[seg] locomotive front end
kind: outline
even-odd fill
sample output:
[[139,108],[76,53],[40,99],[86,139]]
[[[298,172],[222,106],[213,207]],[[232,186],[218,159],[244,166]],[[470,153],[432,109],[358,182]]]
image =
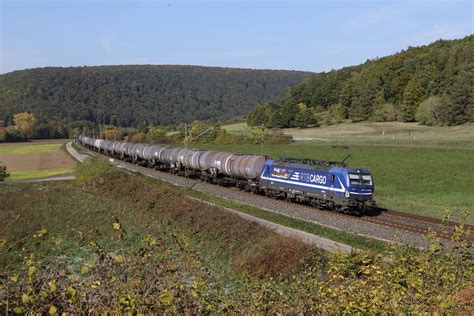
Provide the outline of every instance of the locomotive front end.
[[364,169],[353,169],[347,168],[345,174],[346,186],[345,197],[347,200],[347,205],[352,208],[363,209],[370,209],[376,206],[374,199],[373,201],[374,187],[374,183],[373,178],[371,174],[368,170]]

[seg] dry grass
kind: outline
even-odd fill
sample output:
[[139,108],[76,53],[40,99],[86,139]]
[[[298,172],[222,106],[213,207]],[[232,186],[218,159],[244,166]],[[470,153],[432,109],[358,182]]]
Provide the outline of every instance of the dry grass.
[[359,123],[345,123],[319,127],[320,128],[296,129],[285,129],[284,133],[292,136],[298,140],[309,140],[313,139],[320,140],[333,140],[356,141],[368,140],[377,141],[399,141],[403,140],[408,141],[413,141],[422,147],[426,142],[433,143],[440,142],[452,142],[456,143],[460,141],[468,142],[469,146],[474,148],[474,123],[451,127],[433,127],[420,125],[416,123],[388,122],[383,123],[367,122]]
[[159,211],[164,218],[168,218],[177,226],[192,235],[201,236],[207,240],[211,240],[231,254],[233,264],[239,270],[244,270],[255,276],[273,275],[271,276],[288,275],[298,269],[301,260],[310,256],[310,248],[299,241],[278,235],[264,228],[253,222],[247,221],[236,215],[227,212],[217,207],[187,199],[173,191],[155,183],[145,182],[139,178],[123,178],[123,181],[113,181],[103,193],[112,197],[120,197],[139,208]]

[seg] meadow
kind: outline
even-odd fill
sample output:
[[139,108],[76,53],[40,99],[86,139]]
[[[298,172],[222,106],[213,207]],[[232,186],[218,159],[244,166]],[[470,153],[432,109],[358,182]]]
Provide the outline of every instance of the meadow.
[[238,313],[260,314],[295,313],[327,313],[334,314],[380,312],[416,313],[469,311],[473,307],[469,297],[472,274],[472,257],[465,256],[466,245],[453,240],[460,245],[446,250],[433,238],[433,246],[424,251],[393,244],[382,254],[367,251],[345,255],[324,253],[292,239],[280,236],[262,227],[216,207],[187,199],[176,189],[152,179],[119,171],[104,161],[96,162],[78,166],[76,181],[33,183],[6,183],[0,191],[0,222],[5,223],[0,230],[0,310],[18,313],[108,313],[207,314]]
[[[458,127],[424,127],[416,124],[392,123],[377,124],[367,123],[344,124],[304,130],[283,130],[287,133],[311,140],[297,141],[288,145],[264,145],[263,153],[273,158],[286,157],[302,157],[323,160],[341,161],[348,151],[333,146],[348,145],[352,156],[347,162],[350,167],[367,168],[372,172],[376,188],[375,199],[381,207],[399,210],[441,218],[447,207],[455,219],[461,219],[465,212],[471,212],[468,222],[473,223],[474,192],[472,185],[474,178],[474,124],[468,124]],[[261,145],[209,145],[195,145],[199,148],[245,153],[261,153]],[[245,129],[244,125],[233,125],[234,130]],[[383,128],[385,135],[379,133]]]
[[64,144],[67,140],[46,140],[44,141],[35,141],[23,143],[10,143],[0,144],[0,162],[7,166],[7,171],[11,174],[7,181],[16,180],[22,180],[39,178],[71,173],[75,164],[73,160],[63,149]]

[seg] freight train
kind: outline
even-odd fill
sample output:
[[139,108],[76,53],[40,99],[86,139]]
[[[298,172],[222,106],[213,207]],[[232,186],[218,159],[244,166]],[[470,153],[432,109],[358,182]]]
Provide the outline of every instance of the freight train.
[[309,159],[283,158],[274,161],[263,155],[236,154],[232,153],[201,150],[178,147],[170,147],[161,145],[107,140],[83,136],[79,136],[78,141],[85,147],[110,157],[160,170],[225,186],[234,186],[244,190],[269,196],[307,204],[320,208],[356,214],[373,209],[377,205],[373,199],[374,187],[373,178],[369,170],[348,168],[343,162],[322,161]]

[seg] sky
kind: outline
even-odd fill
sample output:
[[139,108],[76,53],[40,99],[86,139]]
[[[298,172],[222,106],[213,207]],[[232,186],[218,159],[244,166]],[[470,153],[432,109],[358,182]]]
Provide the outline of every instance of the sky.
[[454,39],[473,34],[473,1],[424,1],[420,0],[402,1],[274,1],[268,0],[224,1],[192,1],[168,0],[164,1],[84,0],[43,1],[39,0],[0,0],[0,73],[29,68],[52,66],[81,66],[131,64],[175,64],[270,69],[301,70],[319,72],[362,63],[369,59],[389,55],[411,46],[426,45],[438,39]]

